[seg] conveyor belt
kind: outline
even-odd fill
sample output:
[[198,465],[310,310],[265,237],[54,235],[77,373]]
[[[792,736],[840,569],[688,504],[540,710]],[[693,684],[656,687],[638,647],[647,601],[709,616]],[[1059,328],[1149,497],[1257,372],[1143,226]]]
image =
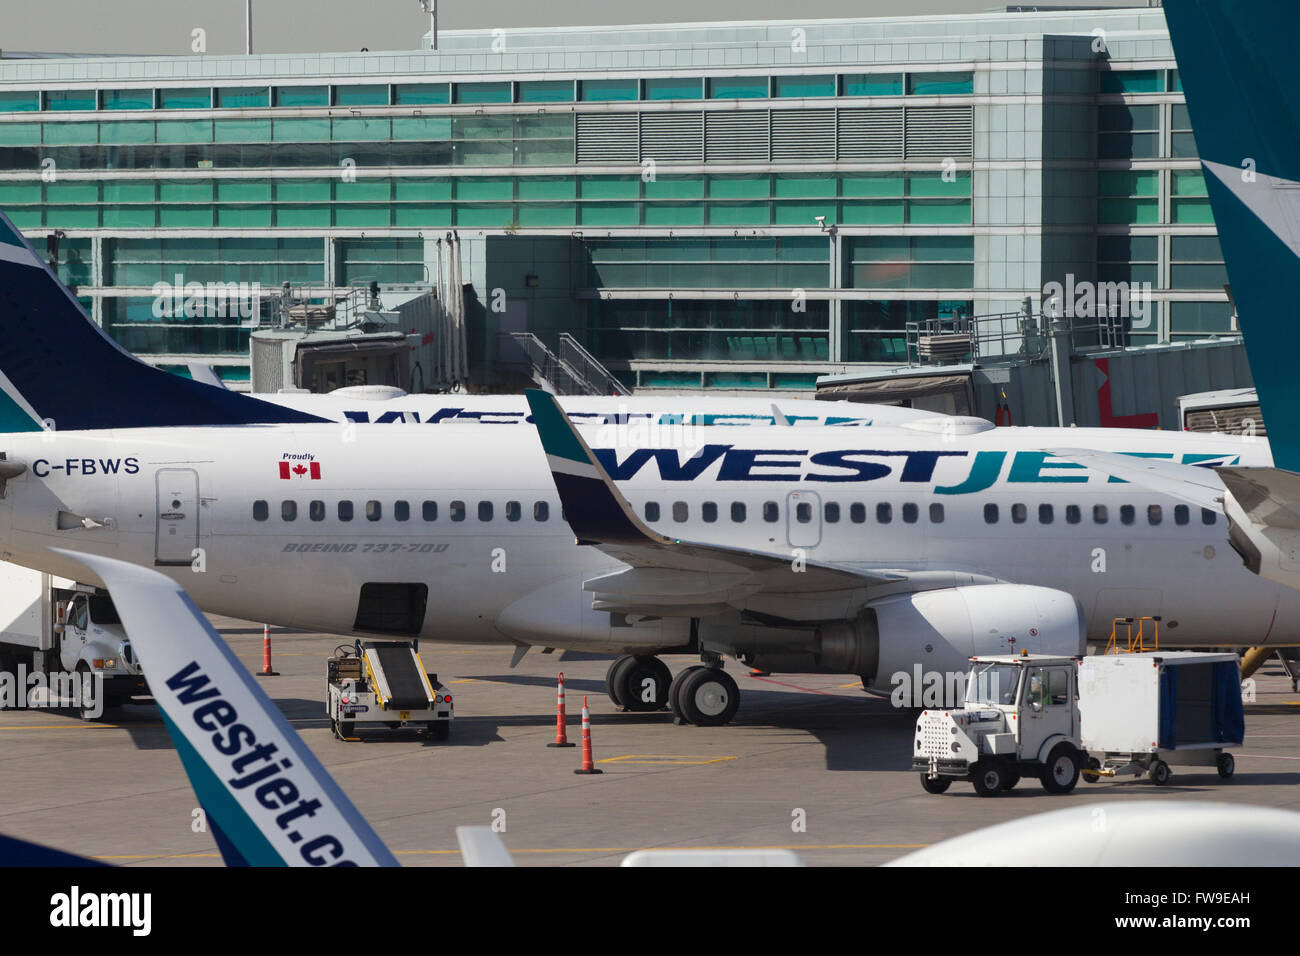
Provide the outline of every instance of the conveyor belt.
[[419,658],[408,642],[364,642],[362,647],[375,689],[383,706],[390,710],[422,710],[431,708],[435,705],[430,695],[430,688]]

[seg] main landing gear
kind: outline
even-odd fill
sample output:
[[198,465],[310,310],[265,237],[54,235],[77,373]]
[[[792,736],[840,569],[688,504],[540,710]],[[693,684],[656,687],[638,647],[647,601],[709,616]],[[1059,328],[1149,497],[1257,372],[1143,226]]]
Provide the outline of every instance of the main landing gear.
[[607,691],[612,702],[631,712],[652,712],[671,708],[675,723],[705,726],[720,726],[731,722],[738,710],[740,695],[736,683],[722,668],[721,660],[715,657],[704,664],[687,667],[674,677],[662,661],[652,656],[623,656],[612,663],[606,675]]

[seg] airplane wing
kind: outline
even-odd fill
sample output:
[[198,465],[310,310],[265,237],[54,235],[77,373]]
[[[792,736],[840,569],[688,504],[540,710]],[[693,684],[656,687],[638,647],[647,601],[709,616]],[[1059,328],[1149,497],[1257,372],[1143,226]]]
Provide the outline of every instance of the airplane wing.
[[1217,510],[1221,507],[1224,494],[1224,483],[1216,473],[1225,470],[1211,465],[1188,465],[1164,459],[1145,458],[1117,453],[1088,449],[1058,448],[1045,450],[1055,457],[1076,462],[1094,471],[1112,476],[1182,500],[1199,507]]
[[607,610],[636,604],[640,595],[674,596],[674,602],[705,609],[760,590],[783,593],[845,590],[905,580],[906,575],[857,569],[799,558],[793,554],[772,553],[671,538],[655,531],[642,522],[552,396],[536,389],[525,392],[566,516],[579,544],[593,546],[633,567],[588,583],[601,595],[594,607]]
[[149,685],[227,865],[304,866],[398,865],[395,858],[180,586],[156,571],[97,555],[53,549],[82,563],[106,585],[149,681]]
[[1265,528],[1291,530],[1300,530],[1300,474],[1282,469],[1263,467],[1223,467],[1215,470],[1247,517],[1253,522]]

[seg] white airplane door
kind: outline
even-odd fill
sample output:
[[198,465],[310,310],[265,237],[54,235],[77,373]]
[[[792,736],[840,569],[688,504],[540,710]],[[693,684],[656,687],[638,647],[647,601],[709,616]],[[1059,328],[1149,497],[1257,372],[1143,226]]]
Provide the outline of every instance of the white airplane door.
[[822,509],[819,495],[813,492],[797,491],[789,494],[787,498],[787,533],[790,546],[797,548],[813,548],[819,544],[822,536]]
[[192,469],[167,468],[158,470],[156,474],[156,543],[155,564],[162,566],[190,565],[199,540],[199,481],[197,472]]

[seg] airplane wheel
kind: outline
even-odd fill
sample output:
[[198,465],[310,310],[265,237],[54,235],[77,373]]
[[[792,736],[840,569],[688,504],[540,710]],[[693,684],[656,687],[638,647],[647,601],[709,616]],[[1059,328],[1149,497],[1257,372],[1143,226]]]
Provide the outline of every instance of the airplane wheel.
[[1230,779],[1233,775],[1235,768],[1235,761],[1233,757],[1230,753],[1222,752],[1216,756],[1216,765],[1219,776],[1223,779]]
[[672,679],[671,672],[661,660],[652,656],[627,657],[613,672],[614,689],[619,705],[630,711],[647,712],[662,710],[667,706]]
[[1041,774],[1041,782],[1044,790],[1052,794],[1065,794],[1073,790],[1077,784],[1080,773],[1078,753],[1071,745],[1063,743],[1057,745],[1049,754]]
[[631,659],[627,654],[612,661],[607,671],[605,678],[607,689],[607,693],[612,703],[619,707],[623,706],[619,698],[616,693],[616,683],[614,677],[616,669],[624,662]]
[[720,668],[703,667],[692,672],[682,684],[678,697],[679,711],[687,721],[700,726],[723,726],[734,718],[739,706],[739,690],[733,679]]
[[930,778],[926,773],[919,774],[922,786],[926,793],[935,794],[941,794],[946,792],[949,788],[951,784],[951,778],[943,777]]
[[698,670],[703,669],[703,665],[692,665],[679,672],[672,681],[669,688],[669,705],[674,717],[675,722],[681,724],[690,723],[683,713],[680,701],[680,691],[687,676]]

